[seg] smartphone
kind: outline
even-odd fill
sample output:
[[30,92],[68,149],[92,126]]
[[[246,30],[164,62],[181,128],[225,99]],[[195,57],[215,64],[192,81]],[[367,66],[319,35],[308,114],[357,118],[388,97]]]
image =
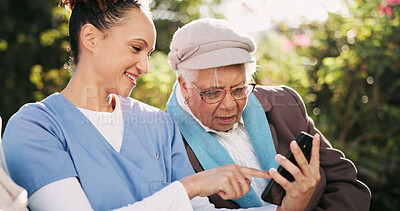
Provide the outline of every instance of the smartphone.
[[[272,179],[271,179],[261,195],[261,197],[264,201],[275,204],[280,205],[285,195],[284,192],[285,192],[283,188],[277,183]],[[311,135],[305,132],[301,132],[295,139],[297,143],[301,149],[304,155],[308,162],[310,162],[312,142],[313,138]],[[295,180],[293,176],[286,170],[280,165],[277,170],[280,174],[288,180],[292,182]],[[290,160],[294,165],[299,166],[298,165],[294,157],[289,147],[289,152],[287,153],[285,157]]]

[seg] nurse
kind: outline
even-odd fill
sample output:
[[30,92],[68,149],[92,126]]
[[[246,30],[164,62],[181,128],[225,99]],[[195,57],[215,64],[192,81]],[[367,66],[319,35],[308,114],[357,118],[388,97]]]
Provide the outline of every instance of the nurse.
[[[206,198],[197,196],[206,196],[217,193],[224,199],[237,199],[249,191],[249,177],[257,177],[270,178],[268,172],[234,165],[228,165],[195,174],[187,158],[177,126],[169,115],[159,110],[128,97],[135,86],[137,78],[148,72],[148,58],[154,49],[156,31],[145,4],[134,0],[66,0],[62,2],[72,10],[69,25],[71,51],[75,66],[74,73],[66,88],[60,93],[52,94],[41,102],[26,104],[11,118],[6,128],[3,140],[5,154],[10,173],[15,182],[27,190],[29,199],[29,209],[34,210],[169,210],[215,209]],[[266,210],[277,208],[272,205],[258,209]]]

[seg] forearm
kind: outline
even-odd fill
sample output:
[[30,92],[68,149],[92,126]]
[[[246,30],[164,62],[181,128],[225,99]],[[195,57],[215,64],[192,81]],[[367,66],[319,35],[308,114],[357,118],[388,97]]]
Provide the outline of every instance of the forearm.
[[54,182],[44,186],[36,191],[29,197],[28,204],[30,210],[35,211],[47,211],[56,210],[63,211],[72,210],[91,211],[93,210],[87,198],[78,181],[75,177],[71,177],[65,179]]
[[188,210],[192,210],[192,206],[188,196],[184,187],[180,182],[174,182],[161,190],[150,196],[146,198],[141,201],[135,203],[115,210],[113,211],[127,211],[150,210],[164,210],[166,211],[171,210],[184,211]]
[[[41,188],[32,194],[32,195],[29,199],[29,206],[32,211],[51,211],[55,210],[62,211],[78,210],[85,211],[91,211],[93,210],[84,192],[76,178],[67,178],[49,184]],[[180,210],[184,211],[193,209],[184,187],[180,182],[174,182],[156,193],[138,202],[114,210],[117,211],[124,211],[147,210]]]

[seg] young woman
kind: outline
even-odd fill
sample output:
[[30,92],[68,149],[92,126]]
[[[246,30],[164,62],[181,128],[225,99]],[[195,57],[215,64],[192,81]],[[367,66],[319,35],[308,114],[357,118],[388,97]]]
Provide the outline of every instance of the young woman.
[[228,165],[198,174],[194,174],[186,155],[178,128],[169,115],[157,109],[139,102],[128,97],[136,84],[136,79],[148,72],[148,57],[154,49],[156,33],[154,25],[144,4],[133,0],[67,0],[62,2],[72,10],[69,26],[71,50],[75,65],[74,73],[67,87],[60,93],[55,93],[40,102],[25,105],[11,118],[6,128],[3,140],[5,154],[11,177],[28,192],[30,210],[177,210],[206,209],[213,209],[206,198],[191,198],[217,193],[224,199],[239,198],[250,190],[248,177],[257,177],[270,178],[268,172],[234,165]]

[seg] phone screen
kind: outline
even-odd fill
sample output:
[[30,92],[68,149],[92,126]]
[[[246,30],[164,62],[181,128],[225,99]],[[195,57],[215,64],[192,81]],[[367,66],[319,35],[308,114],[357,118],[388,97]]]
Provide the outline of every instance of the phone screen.
[[[266,188],[264,190],[261,197],[264,201],[275,204],[280,205],[285,195],[284,192],[285,192],[283,188],[277,183],[272,179],[271,179],[268,184]],[[305,132],[301,132],[295,139],[302,151],[308,162],[310,161],[311,153],[312,141],[313,137],[309,134]],[[277,170],[280,174],[288,180],[292,182],[294,181],[294,177],[286,170],[281,166],[279,166]],[[289,152],[288,152],[285,157],[290,160],[294,165],[299,166],[298,165],[292,153],[289,148]]]

